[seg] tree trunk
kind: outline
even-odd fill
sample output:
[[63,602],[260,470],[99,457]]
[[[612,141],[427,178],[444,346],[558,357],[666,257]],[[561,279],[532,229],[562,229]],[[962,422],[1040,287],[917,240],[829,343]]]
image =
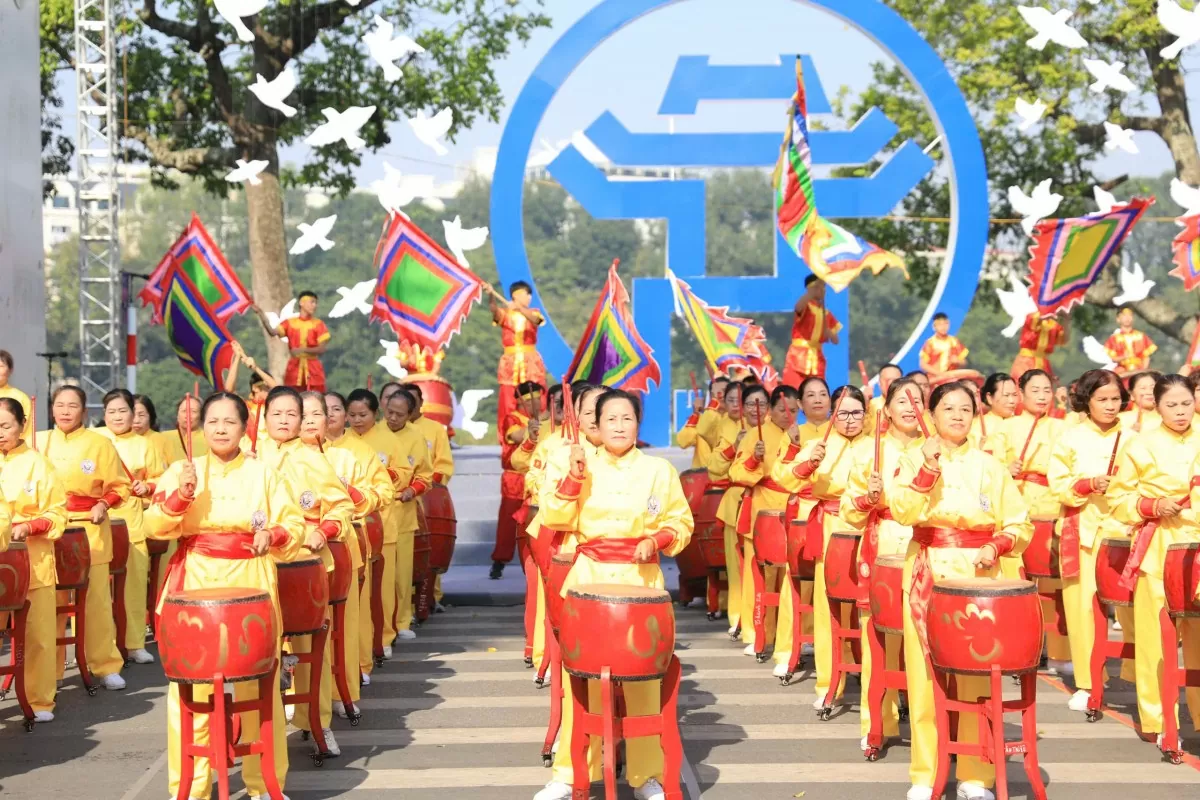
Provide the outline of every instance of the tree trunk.
[[[272,166],[260,173],[261,184],[256,186],[247,183],[245,187],[249,224],[249,250],[252,266],[252,291],[256,301],[264,311],[278,312],[293,296],[288,267],[281,186],[278,177],[277,154],[273,154]],[[288,356],[288,349],[284,341],[264,330],[268,351],[270,372],[282,382]]]
[[[1166,335],[1186,345],[1190,345],[1197,322],[1196,318],[1180,312],[1158,297],[1149,297],[1144,300],[1134,303],[1128,304],[1143,320]],[[1113,259],[1101,277],[1089,290],[1086,297],[1088,303],[1104,307],[1114,307],[1113,300],[1120,292],[1116,274],[1119,269],[1119,259]]]
[[1172,37],[1160,37],[1159,43],[1145,50],[1155,85],[1156,93],[1162,113],[1162,123],[1159,132],[1169,148],[1175,163],[1177,175],[1181,181],[1194,186],[1200,183],[1200,157],[1188,107],[1188,97],[1184,74],[1175,62],[1165,62],[1159,54],[1159,48],[1170,42]]

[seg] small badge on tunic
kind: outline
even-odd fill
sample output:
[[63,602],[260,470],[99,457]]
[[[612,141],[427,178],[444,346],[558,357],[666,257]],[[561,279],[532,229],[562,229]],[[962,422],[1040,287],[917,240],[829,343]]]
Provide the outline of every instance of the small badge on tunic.
[[383,465],[386,467],[388,463],[388,456],[383,453],[379,453],[378,456],[381,463]]
[[343,476],[339,476],[339,479],[343,486],[348,488],[349,487],[349,483],[347,478]]
[[647,505],[647,512],[653,516],[657,516],[661,510],[661,504],[657,497],[651,497],[649,499]]
[[301,508],[306,511],[312,509],[315,504],[315,498],[313,492],[305,490],[300,496],[299,503]]
[[85,474],[90,475],[94,473],[96,468],[95,462],[89,459],[84,459],[81,463],[81,471]]
[[985,512],[991,512],[991,505],[990,498],[985,494],[981,494],[979,500],[979,505],[981,510]]
[[414,456],[410,455],[407,458],[408,462],[410,466],[414,466],[415,462]]
[[24,493],[27,494],[32,495],[35,489],[35,485],[33,481],[28,481],[24,484],[23,489]]
[[265,528],[267,520],[267,514],[263,511],[259,510],[254,512],[251,517],[251,529],[256,532],[263,530]]

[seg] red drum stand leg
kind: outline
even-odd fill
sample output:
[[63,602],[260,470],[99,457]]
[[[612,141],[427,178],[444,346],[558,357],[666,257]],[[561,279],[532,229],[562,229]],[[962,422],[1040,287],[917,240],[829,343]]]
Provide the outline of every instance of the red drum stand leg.
[[552,766],[554,754],[554,745],[560,731],[562,716],[562,706],[564,699],[564,689],[562,681],[562,673],[561,652],[556,635],[547,637],[546,650],[550,660],[550,713],[547,731],[541,754],[544,767]]
[[802,603],[802,586],[806,579],[794,577],[789,573],[786,579],[790,584],[790,589],[792,596],[793,613],[791,622],[793,631],[792,642],[792,647],[788,663],[787,673],[780,679],[782,685],[788,686],[799,668],[802,660],[802,648],[804,644],[813,644],[814,636],[802,634],[802,622],[805,614],[811,615],[815,612],[813,605]]
[[[841,622],[841,612],[844,602],[830,598],[829,603],[831,627],[832,655],[830,682],[822,708],[818,713],[818,717],[823,720],[831,720],[834,701],[844,676],[851,674],[862,674],[861,655],[858,656],[859,663],[845,663],[843,656],[843,645],[847,642],[851,642],[853,655],[855,645],[861,645],[862,631],[858,626],[856,609],[852,616],[850,626],[844,626]],[[861,646],[857,652],[861,654]]]
[[1179,742],[1177,716],[1176,718],[1179,691],[1182,683],[1186,685],[1186,676],[1181,676],[1178,661],[1178,631],[1174,622],[1165,607],[1160,610],[1160,629],[1164,661],[1160,686],[1163,721],[1163,729],[1161,749],[1165,758],[1175,765],[1181,763],[1183,753]]
[[767,565],[756,557],[751,565],[755,591],[753,617],[755,658],[758,663],[763,663],[768,657],[766,650],[768,644],[766,640],[765,623],[768,609],[772,607],[779,608],[781,596],[778,585],[772,580],[772,591],[768,591],[766,585],[766,573]]
[[523,657],[526,668],[533,668],[533,646],[535,631],[537,600],[537,580],[539,573],[533,558],[531,549],[528,545],[528,537],[523,536],[520,540],[519,555],[526,583],[524,617],[525,642]]
[[149,557],[147,594],[147,623],[150,629],[150,638],[156,640],[157,628],[156,610],[158,606],[158,577],[162,555],[151,553]]
[[112,601],[112,609],[117,647],[123,661],[128,661],[128,652],[125,644],[126,640],[127,623],[125,597],[126,575],[126,569],[122,568],[118,573],[111,573]]
[[383,639],[384,617],[383,594],[383,558],[381,557],[372,562],[371,571],[372,591],[370,609],[373,633],[373,655],[376,667],[382,666],[384,660]]
[[[24,719],[23,724],[26,731],[32,731],[34,726],[34,712],[27,699],[25,681],[25,668],[24,647],[27,616],[31,603],[26,599],[21,609],[9,614],[10,629],[8,633],[11,639],[11,658],[9,667],[0,667],[0,676],[3,676],[3,686],[0,690],[0,699],[6,696],[10,687],[15,687],[16,697]],[[1,630],[0,635],[5,633]]]
[[93,678],[87,663],[85,642],[86,638],[86,604],[88,587],[86,583],[82,586],[69,590],[69,600],[64,604],[56,607],[56,614],[65,614],[71,617],[71,635],[61,637],[56,640],[56,646],[74,645],[76,662],[79,668],[81,681],[89,696],[95,696],[98,687],[93,683]]
[[[885,633],[877,628],[870,620],[865,628],[872,661],[872,669],[868,687],[863,687],[866,694],[870,717],[870,728],[867,739],[868,746],[864,756],[869,761],[877,760],[882,751],[884,743],[883,728],[884,701],[887,691],[892,690],[903,693],[907,687],[906,674],[903,669],[895,670],[887,668]],[[903,649],[900,651],[899,664],[904,665]]]
[[[351,726],[357,727],[361,721],[361,715],[356,708],[351,698],[348,679],[350,668],[346,661],[345,645],[346,625],[346,602],[342,601],[331,605],[332,615],[332,646],[334,653],[332,673],[339,697],[344,707]],[[353,670],[357,677],[358,672],[357,663]]]
[[433,593],[435,577],[431,570],[414,588],[415,607],[414,612],[417,626],[420,627],[429,618],[433,603]]
[[322,629],[311,636],[311,651],[307,653],[291,653],[300,662],[310,666],[308,686],[304,692],[290,695],[287,699],[290,705],[307,704],[310,729],[307,733],[311,736],[316,746],[316,752],[311,754],[314,766],[321,767],[325,758],[335,757],[327,749],[320,717],[320,689],[321,675],[324,664],[324,655],[330,630],[328,623]]
[[1104,607],[1097,594],[1093,599],[1094,633],[1094,642],[1089,665],[1092,683],[1088,705],[1087,718],[1088,722],[1096,722],[1102,717],[1104,705],[1104,672],[1107,659],[1113,657],[1124,659],[1134,658],[1135,644],[1121,641],[1111,643],[1108,638],[1108,619]]
[[722,569],[708,569],[706,600],[706,607],[708,620],[716,620],[720,614],[720,592],[723,590],[727,591],[727,581],[720,577]]

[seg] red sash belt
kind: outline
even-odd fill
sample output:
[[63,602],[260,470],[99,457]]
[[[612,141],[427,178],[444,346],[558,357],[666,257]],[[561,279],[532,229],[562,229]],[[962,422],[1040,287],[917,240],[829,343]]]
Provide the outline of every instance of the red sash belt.
[[[1135,534],[1129,558],[1119,580],[1119,585],[1127,590],[1134,590],[1136,578],[1161,521],[1158,517],[1144,521]],[[1180,500],[1181,508],[1190,509],[1190,496]],[[1200,486],[1200,476],[1192,477],[1191,486]]]
[[840,499],[824,499],[817,501],[809,515],[806,527],[806,535],[803,553],[804,560],[814,561],[823,557],[824,519],[827,514],[837,514],[840,506]]
[[66,511],[73,513],[78,513],[89,512],[102,498],[72,493],[67,493],[66,498]]
[[176,550],[168,563],[163,594],[183,591],[188,556],[192,553],[211,558],[231,560],[248,560],[258,557],[249,549],[253,544],[255,533],[220,533],[216,534],[202,534],[179,538]]
[[752,516],[752,488],[744,488],[737,512],[736,532],[742,536],[749,536],[752,532],[753,521]]
[[1020,472],[1015,479],[1016,481],[1030,483],[1044,487],[1049,487],[1048,479],[1045,474],[1034,472]]
[[779,493],[786,494],[790,492],[784,487],[770,478],[765,478],[757,484],[757,487]]
[[928,654],[927,611],[931,599],[934,582],[932,569],[928,559],[928,550],[946,548],[978,548],[992,541],[996,529],[992,526],[975,530],[962,530],[950,528],[920,526],[913,529],[913,541],[920,545],[912,570],[910,589],[910,612],[924,651]]
[[732,485],[730,479],[721,479],[719,480],[710,481],[708,488],[711,489],[728,489]]
[[[859,573],[862,581],[869,581],[878,552],[879,534],[879,524],[883,521],[894,521],[892,514],[888,507],[878,507],[871,510],[868,516],[864,538],[860,546],[859,565]],[[869,608],[869,600],[864,598],[861,602],[861,607]]]
[[[638,538],[626,538],[606,537],[580,544],[577,548],[577,552],[599,563],[622,564],[633,564],[635,552],[642,539]],[[656,552],[649,563],[658,563],[658,556]]]

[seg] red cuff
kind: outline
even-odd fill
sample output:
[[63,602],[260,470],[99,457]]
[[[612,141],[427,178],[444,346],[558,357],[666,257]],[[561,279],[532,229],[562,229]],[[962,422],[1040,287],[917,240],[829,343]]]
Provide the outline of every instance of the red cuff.
[[793,468],[793,473],[797,478],[804,479],[808,478],[816,471],[817,467],[811,461],[807,460]]
[[270,543],[270,547],[277,548],[282,548],[290,542],[291,538],[285,529],[281,526],[275,526],[268,530],[271,536]]
[[698,424],[699,418],[699,414],[693,412],[685,424],[685,427],[694,427]]
[[927,466],[922,465],[914,479],[910,488],[921,493],[928,493],[941,477],[941,471],[930,470]]
[[411,482],[408,488],[412,489],[414,493],[414,497],[420,496],[427,491],[428,487],[425,482],[415,477]]
[[43,518],[37,518],[26,522],[29,527],[29,536],[43,535],[49,532],[52,528],[52,524],[50,520]]
[[325,520],[318,525],[317,528],[327,540],[333,539],[337,537],[341,530],[341,523],[335,520]]
[[163,503],[164,508],[169,515],[174,516],[182,516],[189,508],[194,498],[185,498],[177,490],[172,492]]
[[1090,478],[1086,479],[1081,479],[1075,482],[1073,489],[1074,493],[1082,497],[1085,497],[1093,493],[1094,489],[1094,480]]
[[117,508],[122,504],[122,498],[117,492],[108,492],[101,499],[106,503],[109,509]]
[[1006,555],[1012,551],[1014,546],[1014,541],[1013,537],[1005,535],[995,535],[988,543],[996,549],[998,557]]
[[875,507],[875,504],[871,503],[868,496],[864,495],[855,498],[853,502],[854,506],[858,511],[863,512],[869,511]]
[[752,471],[757,470],[761,463],[757,458],[752,455],[744,462],[745,469]]
[[801,450],[801,446],[793,443],[790,443],[783,459],[785,463],[789,463],[795,460]]
[[352,501],[356,506],[364,500],[364,495],[352,485],[347,487],[347,491]]
[[1140,515],[1146,519],[1154,519],[1158,517],[1157,508],[1158,498],[1148,498],[1144,497],[1138,500],[1137,509]]
[[715,399],[710,401],[707,407],[708,410],[719,410],[720,404]]
[[526,438],[521,445],[521,449],[526,452],[531,452],[536,449],[537,443],[530,438]]
[[649,537],[655,544],[656,550],[660,552],[666,549],[675,539],[675,532],[669,529],[665,529]]
[[570,500],[578,499],[582,489],[582,482],[571,475],[568,475],[560,481],[556,491],[557,496],[563,499]]
[[434,484],[442,484],[445,476],[439,472],[435,472],[432,476],[432,480]]
[[732,444],[720,453],[725,460],[732,461],[736,457],[737,451],[736,445]]
[[147,488],[148,486],[149,495],[152,496],[155,492],[157,487],[155,483],[146,483]]
[[398,479],[399,475],[396,471],[389,467],[386,471],[390,479],[394,483]]

